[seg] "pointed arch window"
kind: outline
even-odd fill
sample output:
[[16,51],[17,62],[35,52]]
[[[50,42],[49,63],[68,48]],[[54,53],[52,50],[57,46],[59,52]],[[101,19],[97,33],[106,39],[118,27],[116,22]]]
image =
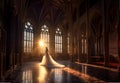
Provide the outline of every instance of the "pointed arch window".
[[68,32],[67,43],[68,55],[70,52],[70,34]]
[[46,48],[47,46],[49,50],[49,30],[47,26],[45,25],[44,24],[41,28],[41,33],[40,37],[41,35],[41,40],[43,40],[45,44]]
[[62,53],[62,34],[60,29],[58,28],[56,29],[55,38],[55,52],[58,53]]
[[24,32],[24,52],[32,52],[33,46],[33,27],[30,22],[26,22],[28,23],[25,23]]
[[82,54],[86,54],[87,52],[87,44],[85,35],[82,35]]

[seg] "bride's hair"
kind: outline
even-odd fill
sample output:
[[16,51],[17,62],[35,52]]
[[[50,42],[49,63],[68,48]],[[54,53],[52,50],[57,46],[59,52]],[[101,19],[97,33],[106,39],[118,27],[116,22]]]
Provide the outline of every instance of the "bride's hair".
[[48,52],[48,47],[46,47],[46,52]]

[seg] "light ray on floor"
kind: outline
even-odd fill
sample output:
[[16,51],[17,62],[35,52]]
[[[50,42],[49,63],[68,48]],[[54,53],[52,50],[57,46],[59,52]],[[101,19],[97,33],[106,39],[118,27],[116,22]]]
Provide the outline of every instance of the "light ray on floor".
[[[106,82],[91,76],[87,75],[87,74],[86,70],[82,70],[82,72],[76,70],[68,67],[63,68],[64,71],[69,73],[79,78],[83,78],[82,79],[89,83],[106,83]],[[88,68],[83,68],[86,69]],[[82,73],[83,72],[85,73]]]

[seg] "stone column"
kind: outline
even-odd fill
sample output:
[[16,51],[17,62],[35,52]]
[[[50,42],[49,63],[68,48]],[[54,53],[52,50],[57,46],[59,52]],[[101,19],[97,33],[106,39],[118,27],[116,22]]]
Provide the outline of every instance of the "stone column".
[[[23,62],[23,54],[24,50],[23,45],[24,47],[24,40],[23,42],[24,38],[24,26],[25,22],[24,24],[22,16],[19,16],[18,21],[18,37],[17,35],[18,39],[18,48],[19,62],[20,66]],[[20,13],[20,15],[21,15],[21,14]]]
[[15,36],[18,36],[16,32],[17,28],[17,18],[16,20],[17,16],[18,15],[14,15],[10,18],[12,19],[11,22],[11,26],[10,24],[11,29],[10,27],[11,34],[8,34],[12,36],[10,36],[11,42],[10,41],[11,47],[11,55],[10,55],[12,59],[11,59],[13,70],[15,67],[16,64],[17,66],[16,62],[15,58],[16,60],[16,48],[17,50],[16,43],[17,43],[16,39],[17,37]]
[[80,56],[79,51],[79,39],[77,37],[77,63],[79,60],[79,54]]
[[70,57],[68,56],[67,55],[67,48],[68,50],[67,45],[67,30],[66,32],[65,27],[62,28],[65,30],[62,30],[62,52],[63,56],[61,57],[65,57],[63,58],[68,59]]
[[71,61],[74,61],[74,34],[75,36],[73,29],[71,21],[69,25],[70,31],[70,57]]
[[85,48],[86,52],[86,60],[87,58],[86,63],[89,63],[90,55],[91,54],[88,54],[89,49],[88,48],[88,32],[89,30],[87,29],[91,28],[89,26],[89,11],[87,10],[89,10],[88,6],[89,6],[88,0],[87,0],[86,5],[86,34],[85,32],[86,38],[86,50]]
[[56,27],[54,26],[50,26],[49,29],[49,42],[50,40],[49,45],[49,49],[50,55],[54,56],[55,54],[55,31]]
[[108,11],[107,0],[103,0],[103,27],[104,33],[103,31],[104,35],[104,41],[103,39],[104,43],[104,66],[109,66],[109,61],[110,57],[109,52],[109,35],[108,28],[109,30],[108,23]]
[[[14,69],[15,63],[15,37],[16,33],[15,35],[16,29],[16,17],[14,13],[15,12],[9,12],[10,16],[9,14],[9,20],[6,22],[8,23],[7,28],[7,49],[8,55],[7,53],[7,58],[6,58],[8,61],[7,65],[10,65],[8,66],[12,71]],[[12,10],[10,6],[9,10]],[[14,11],[14,10],[13,9],[13,11]],[[9,56],[9,57],[8,58],[8,56]]]
[[72,56],[74,62],[75,60],[76,62],[76,56],[77,58],[76,54],[77,44],[76,46],[77,39],[76,35],[76,31],[74,29],[73,36],[74,34],[73,38],[73,42],[72,40],[73,44],[73,58]]
[[119,65],[118,69],[120,72],[120,0],[118,2],[119,9],[118,7],[119,11],[118,9],[119,20],[118,31],[118,53],[119,61]]
[[19,40],[17,39],[19,39],[18,34],[19,36],[19,32],[18,28],[19,30],[18,23],[18,15],[16,15],[15,22],[15,29],[16,27],[15,32],[15,64],[17,64],[18,66],[19,62],[19,51],[18,44]]
[[79,36],[79,62],[82,62],[82,37],[80,33]]
[[19,53],[18,51],[19,55],[19,64],[22,64],[22,46],[23,48],[22,44],[23,46],[22,39],[22,33],[23,29],[22,31],[23,27],[22,29],[22,24],[19,20],[19,26],[18,24],[19,27],[18,32],[19,30],[18,37],[18,41],[19,39],[18,44]]
[[1,81],[5,79],[4,78],[6,70],[5,69],[6,65],[4,64],[6,64],[5,60],[6,62],[6,32],[4,28],[2,28],[4,27],[0,25],[0,79]]
[[34,35],[33,47],[34,53],[33,51],[34,57],[36,56],[40,56],[40,48],[39,44],[40,38],[41,26],[40,27],[37,23],[36,25],[34,25],[33,29],[34,33],[33,31]]
[[[2,52],[1,51],[2,48],[0,47],[0,62],[1,64],[0,64],[0,80],[2,80]],[[0,46],[1,46],[1,43],[2,41],[1,41],[2,39],[1,38],[2,37],[1,21],[0,21]],[[0,19],[1,20],[1,19]]]

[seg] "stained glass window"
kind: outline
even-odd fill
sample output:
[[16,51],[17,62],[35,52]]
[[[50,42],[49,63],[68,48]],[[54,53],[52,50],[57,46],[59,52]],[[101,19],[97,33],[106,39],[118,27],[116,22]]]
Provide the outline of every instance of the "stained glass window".
[[49,30],[47,26],[45,25],[44,24],[41,28],[41,33],[40,37],[41,35],[41,40],[43,40],[45,44],[46,48],[47,46],[49,50]]
[[57,27],[55,34],[55,52],[58,53],[62,53],[62,34],[60,29],[58,28]]
[[24,32],[24,52],[32,52],[33,46],[33,27],[30,22],[26,22],[28,23],[25,23]]

